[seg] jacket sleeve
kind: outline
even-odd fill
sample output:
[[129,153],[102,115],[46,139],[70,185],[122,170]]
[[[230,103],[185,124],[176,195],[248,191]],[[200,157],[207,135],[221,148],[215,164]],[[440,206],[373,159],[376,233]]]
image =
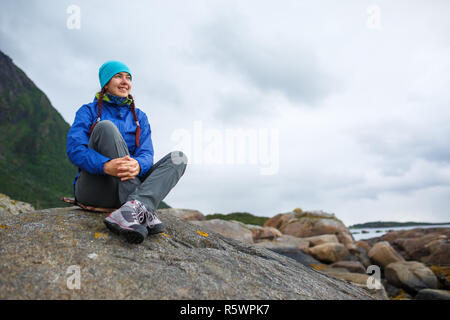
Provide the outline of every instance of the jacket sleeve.
[[153,145],[151,137],[151,128],[146,115],[144,112],[140,112],[142,115],[139,120],[139,123],[141,128],[141,132],[139,140],[140,142],[140,147],[136,149],[135,153],[133,158],[137,160],[140,166],[141,170],[138,177],[142,177],[146,175],[152,166],[154,159],[154,152]]
[[103,168],[105,163],[111,159],[102,155],[93,149],[88,148],[90,127],[94,120],[94,119],[87,105],[84,105],[78,110],[73,124],[68,133],[66,151],[70,161],[78,167],[92,174],[99,175],[105,175]]

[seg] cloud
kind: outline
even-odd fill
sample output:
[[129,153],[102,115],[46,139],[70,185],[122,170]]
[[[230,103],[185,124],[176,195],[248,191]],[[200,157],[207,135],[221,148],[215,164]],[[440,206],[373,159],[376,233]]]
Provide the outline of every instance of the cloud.
[[192,131],[195,121],[224,133],[227,128],[274,128],[279,130],[279,172],[271,176],[261,176],[257,165],[190,165],[182,179],[166,199],[172,206],[197,209],[205,213],[243,211],[268,216],[298,208],[331,211],[348,224],[373,220],[399,219],[447,221],[450,202],[448,195],[450,155],[447,139],[450,135],[449,83],[450,79],[450,49],[448,45],[448,1],[441,1],[434,4],[380,1],[381,29],[373,30],[366,27],[368,3],[356,1],[343,4],[328,0],[319,4],[297,1],[262,1],[196,0],[187,2],[135,1],[125,4],[121,1],[78,1],[81,11],[81,30],[69,30],[66,26],[68,2],[5,0],[0,11],[0,47],[45,92],[56,109],[71,123],[77,108],[91,100],[98,87],[98,68],[105,61],[113,58],[125,61],[133,71],[133,94],[139,107],[148,114],[152,126],[156,162],[176,145],[170,138],[176,129]]
[[279,39],[268,44],[264,40],[250,35],[249,28],[238,14],[235,16],[221,15],[197,29],[193,54],[199,60],[211,62],[219,73],[225,72],[236,81],[247,82],[246,86],[250,85],[259,89],[262,93],[271,92],[280,92],[295,103],[300,103],[304,105],[317,105],[338,87],[338,82],[324,70],[313,51],[309,49],[304,45],[298,44],[301,40],[294,43]]

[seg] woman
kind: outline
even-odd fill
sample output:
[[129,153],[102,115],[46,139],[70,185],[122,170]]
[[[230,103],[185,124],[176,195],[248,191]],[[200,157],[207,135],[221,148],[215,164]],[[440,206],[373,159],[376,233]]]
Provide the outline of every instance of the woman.
[[108,61],[99,68],[100,90],[92,102],[84,105],[77,111],[74,122],[69,131],[67,139],[67,153],[71,162],[78,167],[79,171],[74,180],[74,193],[76,201],[86,205],[118,209],[113,212],[103,221],[112,232],[124,236],[129,243],[141,243],[148,234],[163,233],[164,226],[155,214],[159,204],[176,184],[184,173],[187,162],[186,156],[181,152],[171,152],[154,164],[153,160],[154,152],[151,137],[151,129],[146,114],[135,106],[134,100],[130,93],[132,76],[130,70],[124,63],[117,61]]

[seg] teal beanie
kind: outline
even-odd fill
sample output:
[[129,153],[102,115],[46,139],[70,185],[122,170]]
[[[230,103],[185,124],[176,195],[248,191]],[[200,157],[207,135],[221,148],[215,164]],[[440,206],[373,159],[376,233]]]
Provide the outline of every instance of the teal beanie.
[[119,61],[107,61],[100,67],[99,72],[99,77],[101,88],[103,88],[109,81],[114,75],[120,72],[125,72],[129,73],[131,77],[132,77],[131,73],[128,67],[123,63]]

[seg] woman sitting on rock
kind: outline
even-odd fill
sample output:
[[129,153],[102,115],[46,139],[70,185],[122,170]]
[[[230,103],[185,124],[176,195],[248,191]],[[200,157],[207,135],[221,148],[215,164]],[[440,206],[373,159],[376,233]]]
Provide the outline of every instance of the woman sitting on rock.
[[85,205],[108,208],[118,208],[103,221],[111,231],[124,237],[129,243],[141,243],[148,234],[162,233],[165,228],[155,213],[159,204],[176,184],[184,173],[187,162],[186,156],[181,152],[177,151],[169,153],[155,164],[153,162],[154,151],[151,136],[151,129],[146,114],[135,106],[135,102],[130,93],[132,76],[128,67],[120,61],[108,61],[99,68],[99,75],[101,90],[96,95],[93,102],[83,105],[77,112],[74,122],[69,131],[67,139],[67,154],[71,162],[78,167],[79,171],[74,180],[74,193],[76,201]]

